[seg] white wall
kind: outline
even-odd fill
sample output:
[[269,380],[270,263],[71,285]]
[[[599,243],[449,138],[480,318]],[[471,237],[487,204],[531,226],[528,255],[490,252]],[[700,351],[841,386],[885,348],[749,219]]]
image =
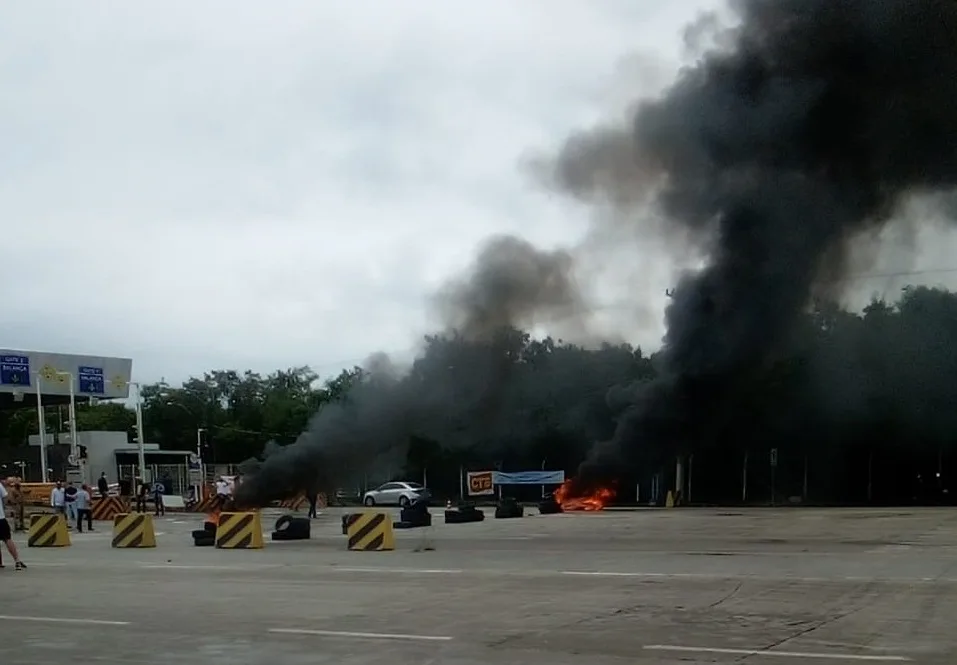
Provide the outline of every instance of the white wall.
[[[110,482],[117,482],[117,471],[115,462],[114,451],[123,450],[137,451],[137,443],[129,443],[127,432],[93,431],[79,431],[78,436],[78,445],[83,445],[87,447],[87,481],[95,485],[101,473],[105,471]],[[39,435],[29,435],[28,440],[28,446],[39,446]],[[159,444],[144,444],[145,450],[159,450]],[[69,436],[61,432],[60,437],[60,443],[69,442]],[[47,436],[47,443],[52,445],[52,436]]]

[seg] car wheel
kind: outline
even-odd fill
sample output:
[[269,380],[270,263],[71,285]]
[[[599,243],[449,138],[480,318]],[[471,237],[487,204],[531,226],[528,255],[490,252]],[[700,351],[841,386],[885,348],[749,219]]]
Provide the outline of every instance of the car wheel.
[[404,496],[400,496],[399,501],[398,503],[399,507],[404,508],[408,507],[410,503],[410,501],[408,497],[403,495]]
[[364,499],[364,505],[368,507],[371,507],[375,505],[375,499],[371,496],[369,496]]

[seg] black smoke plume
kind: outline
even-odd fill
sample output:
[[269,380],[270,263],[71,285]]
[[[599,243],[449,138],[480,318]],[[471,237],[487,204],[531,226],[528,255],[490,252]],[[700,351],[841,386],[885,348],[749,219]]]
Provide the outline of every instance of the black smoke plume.
[[[957,298],[935,291],[914,291],[903,299],[898,313],[872,308],[864,320],[810,308],[815,299],[837,297],[849,269],[860,270],[862,241],[890,223],[923,225],[908,204],[917,196],[939,217],[953,216],[957,158],[957,3],[940,0],[746,0],[733,4],[738,22],[714,36],[714,45],[657,97],[638,102],[628,125],[603,127],[572,136],[548,165],[549,182],[563,192],[601,207],[601,218],[633,226],[636,234],[660,234],[705,254],[705,267],[680,279],[666,312],[667,334],[653,364],[628,347],[608,347],[589,351],[530,338],[519,330],[571,316],[587,322],[588,306],[576,287],[569,253],[541,251],[516,238],[492,239],[467,275],[439,292],[436,303],[447,324],[410,368],[397,369],[378,356],[343,400],[324,406],[294,445],[272,447],[238,492],[240,501],[257,505],[315,485],[329,491],[367,472],[401,466],[413,438],[429,439],[466,459],[487,458],[566,431],[585,445],[601,440],[580,470],[584,481],[599,481],[645,462],[662,463],[677,454],[717,446],[728,458],[734,437],[766,442],[772,432],[783,445],[801,438],[836,446],[894,430],[904,442],[954,430],[956,418],[930,417],[928,403],[952,414],[957,356]],[[523,464],[543,458],[526,454]]]
[[296,442],[285,447],[268,446],[262,460],[246,464],[247,475],[236,497],[241,504],[260,505],[308,489],[333,490],[335,485],[378,470],[401,468],[413,436],[436,442],[448,449],[488,448],[527,438],[530,428],[518,426],[514,406],[525,391],[516,378],[516,358],[527,337],[514,328],[560,317],[566,320],[581,313],[584,306],[571,275],[572,259],[564,251],[540,251],[524,240],[506,236],[489,239],[464,277],[450,282],[437,296],[437,305],[447,324],[448,335],[427,338],[429,349],[406,370],[396,369],[382,353],[367,362],[363,376],[341,401],[324,406]]
[[678,283],[667,311],[659,378],[643,387],[610,443],[599,447],[582,469],[584,476],[611,474],[642,447],[669,453],[693,448],[742,415],[743,397],[759,375],[787,351],[800,318],[823,283],[847,272],[850,244],[863,234],[888,223],[912,196],[950,190],[957,182],[957,5],[949,0],[740,0],[733,4],[739,23],[715,36],[715,47],[689,68],[658,98],[639,103],[629,126],[602,128],[571,137],[554,163],[553,182],[575,197],[618,208],[619,214],[639,219],[650,210],[678,230],[705,242],[707,266]]

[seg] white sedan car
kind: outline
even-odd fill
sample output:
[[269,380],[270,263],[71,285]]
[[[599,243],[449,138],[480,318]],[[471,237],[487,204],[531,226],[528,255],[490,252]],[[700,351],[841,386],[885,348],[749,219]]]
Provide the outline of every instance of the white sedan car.
[[363,496],[363,502],[365,506],[388,505],[397,505],[403,507],[410,505],[415,500],[419,498],[428,497],[428,491],[422,484],[411,482],[389,482],[367,492]]

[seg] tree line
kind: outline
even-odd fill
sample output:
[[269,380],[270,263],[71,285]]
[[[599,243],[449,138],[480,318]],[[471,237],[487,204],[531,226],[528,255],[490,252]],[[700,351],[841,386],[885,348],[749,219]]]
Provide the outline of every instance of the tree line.
[[[235,463],[261,456],[266,446],[283,447],[298,441],[324,410],[361,398],[414,394],[415,399],[395,403],[411,415],[398,426],[395,413],[380,430],[366,429],[362,419],[382,417],[372,410],[355,421],[363,436],[403,439],[388,464],[389,475],[419,478],[426,474],[450,493],[456,491],[459,467],[516,469],[561,468],[572,474],[596,443],[615,437],[618,418],[641,396],[641,386],[655,376],[656,356],[624,343],[588,348],[551,338],[537,339],[522,330],[506,329],[492,339],[474,340],[451,334],[428,336],[412,369],[398,371],[381,362],[346,370],[326,380],[306,366],[266,374],[215,369],[176,386],[162,382],[142,386],[145,439],[166,449],[193,450],[200,430],[208,462]],[[750,380],[746,403],[709,421],[692,441],[677,442],[669,450],[640,450],[619,473],[623,486],[649,486],[657,473],[667,488],[675,455],[690,460],[695,500],[723,502],[748,499],[860,501],[946,500],[957,463],[957,295],[939,288],[906,288],[897,301],[875,300],[859,314],[826,303],[811,307],[789,341],[774,357],[762,359]],[[126,403],[79,403],[77,409],[78,430],[126,431],[135,440],[135,413]],[[0,412],[0,444],[19,447],[38,429],[34,410]],[[389,391],[368,390],[387,376]],[[48,427],[58,429],[58,418],[47,415]],[[382,479],[382,464],[369,462]],[[772,448],[778,465],[769,463]]]

